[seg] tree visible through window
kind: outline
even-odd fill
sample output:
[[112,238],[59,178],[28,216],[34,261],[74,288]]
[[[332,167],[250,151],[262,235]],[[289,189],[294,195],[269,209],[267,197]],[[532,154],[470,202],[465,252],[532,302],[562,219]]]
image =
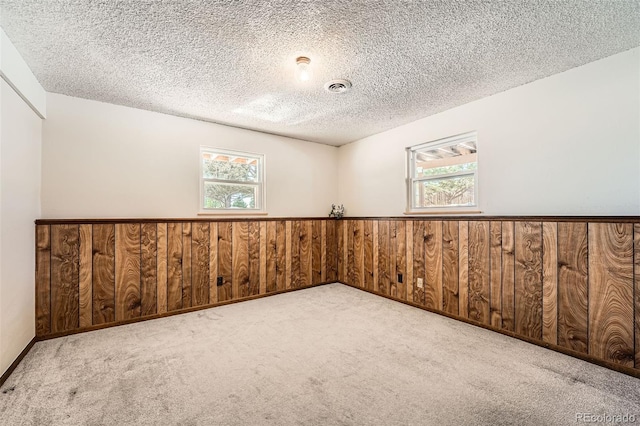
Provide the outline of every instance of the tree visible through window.
[[477,137],[474,132],[462,135],[439,140],[407,148],[407,152],[409,176],[407,180],[409,201],[408,206],[410,211],[440,207],[465,207],[477,205]]
[[262,210],[264,206],[264,191],[263,187],[264,161],[263,155],[201,148],[201,206],[203,210],[228,210],[239,209]]

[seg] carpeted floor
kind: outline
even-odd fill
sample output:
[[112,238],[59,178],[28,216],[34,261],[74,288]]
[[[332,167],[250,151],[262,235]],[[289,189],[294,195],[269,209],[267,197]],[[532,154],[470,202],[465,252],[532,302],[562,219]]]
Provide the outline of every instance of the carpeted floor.
[[445,318],[339,284],[333,284],[251,301],[37,343],[0,391],[0,425],[436,425],[531,425],[576,424],[578,414],[634,415],[640,423],[640,380],[469,325]]

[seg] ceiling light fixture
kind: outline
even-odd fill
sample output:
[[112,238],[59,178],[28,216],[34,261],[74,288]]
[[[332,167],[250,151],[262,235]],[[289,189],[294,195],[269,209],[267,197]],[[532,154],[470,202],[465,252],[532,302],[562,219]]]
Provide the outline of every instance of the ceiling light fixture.
[[297,79],[303,82],[309,81],[311,79],[310,58],[302,56],[297,58],[296,59],[296,70],[295,74]]

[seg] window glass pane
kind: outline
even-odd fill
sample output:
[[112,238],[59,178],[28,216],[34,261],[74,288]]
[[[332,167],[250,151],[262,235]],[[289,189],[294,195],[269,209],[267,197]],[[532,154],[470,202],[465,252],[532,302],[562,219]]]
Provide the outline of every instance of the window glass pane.
[[456,164],[457,165],[439,166],[428,168],[429,164],[425,167],[416,166],[416,176],[417,178],[433,176],[468,171],[475,171],[477,168],[477,162],[472,163]]
[[455,144],[433,148],[426,148],[415,153],[415,176],[416,178],[440,175],[465,171],[475,170],[477,166],[477,158],[476,154],[477,150],[475,141],[467,141],[469,140]]
[[212,152],[206,152],[202,154],[203,168],[203,178],[209,178],[245,182],[256,182],[259,180],[258,167],[258,159],[249,157],[235,156],[224,154],[219,154]]
[[436,179],[414,183],[414,207],[466,206],[475,205],[474,175],[466,175],[453,177]]
[[221,183],[208,182],[204,182],[204,209],[255,209],[257,201],[257,193],[258,187],[253,185],[237,185]]

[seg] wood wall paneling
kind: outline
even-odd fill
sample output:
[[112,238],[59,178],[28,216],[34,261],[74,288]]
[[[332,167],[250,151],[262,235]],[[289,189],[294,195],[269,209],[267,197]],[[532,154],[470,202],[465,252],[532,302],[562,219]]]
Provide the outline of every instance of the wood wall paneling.
[[209,225],[209,237],[210,241],[209,246],[209,303],[218,303],[218,293],[217,278],[219,274],[218,269],[219,262],[218,257],[218,224],[212,221]]
[[465,318],[469,317],[469,221],[461,221],[457,224],[459,225],[459,316]]
[[406,230],[405,221],[396,221],[395,229],[396,237],[395,262],[395,270],[394,279],[396,283],[397,291],[397,297],[402,300],[406,300]]
[[558,230],[557,223],[553,222],[543,222],[543,321],[542,340],[548,343],[557,344],[558,342],[558,258],[557,254],[558,248],[557,234]]
[[206,305],[210,303],[210,252],[210,224],[206,222],[194,222],[192,225],[192,239],[191,243],[192,269],[191,273],[192,281],[192,306],[198,306]]
[[291,263],[290,276],[292,288],[301,288],[301,273],[300,250],[300,243],[301,221],[292,221],[290,238],[291,244],[291,255],[290,253]]
[[373,221],[369,220],[365,220],[363,226],[363,268],[364,282],[363,284],[365,289],[372,291],[374,290],[373,282],[374,272],[374,266],[377,268],[373,260],[373,246],[374,248],[373,239]]
[[353,236],[354,246],[353,250],[354,254],[353,265],[354,263],[354,280],[353,284],[362,288],[364,287],[364,221],[360,220],[354,222],[354,234]]
[[42,336],[51,333],[51,250],[50,225],[36,225],[36,272],[35,270],[36,284],[35,294],[36,300],[36,336]]
[[588,223],[589,267],[588,285],[589,305],[589,354],[606,361],[630,367],[634,367],[633,292],[633,225],[628,223]]
[[111,224],[94,224],[92,233],[93,245],[93,252],[92,279],[93,289],[92,293],[93,301],[93,324],[97,325],[110,323],[115,321],[115,225]]
[[116,321],[127,320],[141,316],[141,309],[140,286],[141,282],[140,257],[141,253],[140,246],[140,223],[115,224],[115,234],[116,238],[115,251],[115,317]]
[[277,290],[277,255],[278,251],[277,238],[277,222],[266,222],[267,230],[266,235],[267,243],[266,276],[266,291],[268,294]]
[[386,295],[389,295],[390,285],[390,274],[389,267],[390,263],[389,258],[389,220],[380,220],[378,228],[378,284],[379,292]]
[[260,294],[260,248],[261,244],[260,235],[260,222],[248,222],[248,243],[249,247],[248,252],[249,264],[248,295],[251,296]]
[[323,254],[322,231],[322,224],[326,221],[315,220],[311,221],[312,228],[311,237],[311,249],[312,267],[311,284],[317,284],[322,282],[323,268],[322,264]]
[[558,315],[558,334],[557,343],[561,346],[584,353],[588,353],[588,258],[587,235],[587,223],[560,222],[557,226],[557,245],[558,249],[557,260],[558,281],[557,285]]
[[192,249],[192,224],[188,222],[182,224],[182,239],[183,237],[182,254],[182,308],[187,308],[192,306]]
[[640,223],[636,223],[634,226],[634,273],[635,315],[635,368],[640,370]]
[[468,292],[469,318],[484,324],[490,324],[490,247],[490,231],[489,222],[485,221],[470,221],[468,225],[468,278],[469,288]]
[[514,222],[505,220],[502,224],[502,252],[501,256],[502,264],[501,273],[502,277],[502,328],[509,331],[515,331],[515,229]]
[[182,290],[183,282],[183,270],[182,266],[183,258],[183,223],[167,223],[167,310],[170,311],[180,310],[183,306]]
[[398,299],[397,273],[396,275],[397,266],[396,268],[397,252],[397,220],[389,220],[389,248],[388,252],[389,262],[388,270],[389,278],[389,295]]
[[300,221],[300,244],[299,242],[300,258],[299,287],[306,287],[311,284],[312,274],[312,221]]
[[232,231],[233,238],[232,250],[233,262],[232,275],[232,289],[233,299],[244,298],[250,295],[249,290],[249,253],[248,222],[233,222]]
[[232,283],[233,277],[233,256],[232,251],[233,235],[232,234],[233,222],[222,222],[218,224],[218,273],[223,285],[217,286],[218,294],[218,301],[220,302],[232,300],[235,296],[233,293],[233,287]]
[[425,266],[425,306],[432,309],[441,310],[443,305],[442,286],[442,221],[426,221],[424,234]]
[[92,225],[88,224],[81,224],[79,227],[79,327],[87,327],[91,326],[93,321],[92,294]]
[[278,221],[276,224],[276,290],[285,290],[287,281],[286,275],[287,273],[287,260],[286,256],[287,240],[287,229],[285,221]]
[[443,310],[448,313],[454,315],[459,315],[459,262],[458,258],[459,248],[459,242],[458,233],[459,229],[458,222],[454,221],[443,221],[443,231],[442,235],[443,245],[442,249],[443,279]]
[[490,296],[490,325],[497,328],[501,328],[502,324],[502,245],[502,223],[498,221],[489,221],[490,231],[490,251],[489,255],[490,261],[489,276],[490,286],[489,290]]
[[541,340],[542,336],[542,225],[538,222],[515,222],[515,330],[517,334],[536,339]]
[[[414,240],[413,227],[413,221],[410,220],[405,222],[406,239],[405,237],[406,250],[406,254],[405,258],[406,262],[406,277],[405,281],[406,295],[406,301],[414,302],[414,290],[415,282],[413,274],[413,244]],[[377,222],[374,222],[374,229],[376,229]]]
[[330,282],[336,281],[338,278],[338,261],[337,230],[337,220],[329,220],[322,223],[326,223],[327,233],[326,232],[327,238],[327,275],[326,280]]
[[157,264],[157,223],[143,223],[140,230],[141,268],[141,288],[140,292],[141,298],[141,316],[147,316],[157,313],[157,291],[158,287],[157,276],[158,271]]
[[79,325],[79,225],[51,225],[51,329],[53,333],[76,329]]

